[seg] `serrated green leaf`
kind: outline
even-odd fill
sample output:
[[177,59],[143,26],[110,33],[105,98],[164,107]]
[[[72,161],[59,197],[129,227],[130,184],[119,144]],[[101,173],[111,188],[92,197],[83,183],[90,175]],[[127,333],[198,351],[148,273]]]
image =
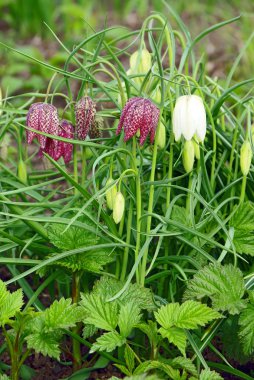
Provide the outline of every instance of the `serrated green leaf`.
[[5,283],[1,280],[0,281],[0,305],[2,305],[5,301],[5,300],[7,297],[9,293],[9,292],[6,288],[6,287]]
[[[132,302],[136,305],[141,309],[151,310],[155,309],[155,305],[153,300],[153,296],[151,290],[143,287],[138,284],[130,284],[126,290],[116,301],[124,305]],[[107,276],[103,276],[100,280],[96,282],[93,289],[93,293],[98,295],[105,300],[106,300],[114,296],[117,292],[121,290],[124,285],[124,283],[113,278]]]
[[10,377],[4,374],[1,374],[0,376],[0,380],[10,380]]
[[21,289],[19,289],[11,294],[8,290],[7,292],[7,296],[4,290],[4,302],[0,304],[0,322],[1,326],[5,325],[5,324],[10,322],[10,319],[14,317],[17,312],[20,311],[23,305],[23,294]]
[[[142,363],[135,369],[134,374],[136,375],[140,375],[152,370],[158,369],[160,371],[165,373],[170,379],[177,380],[180,378],[180,374],[178,370],[173,369],[170,365],[160,362],[162,361],[157,361],[153,360],[155,361],[147,361]],[[158,375],[157,378],[158,380]]]
[[240,341],[242,345],[243,351],[246,355],[249,355],[253,353],[254,349],[254,305],[250,304],[249,304],[246,309],[241,312],[239,320],[239,327],[240,325],[239,335]]
[[161,334],[163,338],[167,338],[169,342],[175,345],[184,356],[185,356],[186,344],[187,340],[186,335],[183,329],[176,327],[172,327],[168,329],[166,329],[162,327],[162,328],[159,329],[159,333]]
[[126,344],[124,353],[124,357],[126,365],[130,373],[126,375],[131,375],[133,371],[135,364],[135,354],[134,352],[128,344]]
[[92,324],[98,328],[108,331],[112,331],[116,328],[118,320],[118,305],[113,302],[105,302],[100,296],[92,294],[81,295],[82,300],[81,300],[80,304],[84,310],[86,316],[84,317],[83,322],[88,324]]
[[52,334],[46,334],[42,332],[34,332],[33,334],[26,336],[27,347],[36,351],[34,352],[40,353],[46,356],[51,356],[49,357],[55,358],[59,360],[60,354],[59,343],[54,337]]
[[60,355],[59,342],[61,337],[63,333],[59,330],[55,330],[54,333],[45,331],[45,322],[43,313],[39,313],[41,314],[28,323],[27,329],[30,333],[25,337],[27,343],[27,347],[34,350],[38,353],[42,353],[43,355],[53,357],[59,359]]
[[233,242],[238,253],[244,254],[248,254],[254,256],[254,205],[250,202],[246,202],[239,206],[237,211],[234,215],[230,222],[230,226],[234,228],[234,235]]
[[90,352],[101,351],[111,352],[112,351],[117,347],[119,347],[123,345],[126,341],[127,340],[120,335],[120,334],[115,331],[111,331],[107,333],[106,333],[99,337],[96,341],[92,346]]
[[155,317],[157,321],[164,329],[168,329],[173,326],[185,329],[195,329],[199,326],[203,326],[210,321],[217,318],[221,318],[221,315],[207,306],[196,301],[190,301],[192,300],[184,302],[181,306],[177,303],[173,303],[163,306],[155,313]]
[[173,368],[178,369],[183,369],[194,376],[198,376],[197,370],[195,366],[191,360],[187,358],[183,357],[177,357],[169,361],[169,363]]
[[129,303],[121,306],[120,309],[118,321],[118,325],[120,329],[120,333],[123,337],[127,338],[131,332],[135,325],[139,323],[141,318],[140,309],[137,305],[132,302]]
[[86,339],[91,337],[97,333],[98,329],[98,328],[91,324],[86,324],[84,328],[83,329],[83,338]]
[[51,331],[57,329],[67,329],[71,327],[74,327],[77,322],[81,321],[83,315],[82,308],[77,306],[73,304],[71,299],[66,299],[62,298],[58,301],[54,301],[52,305],[47,309],[45,310],[44,314],[45,326],[45,330]]
[[131,376],[131,373],[128,369],[128,368],[123,365],[118,364],[114,364],[114,366],[118,368],[122,373],[128,376]]
[[223,311],[227,311],[231,314],[238,314],[242,309],[246,307],[246,302],[248,301],[242,299],[244,295],[245,291],[244,281],[242,272],[237,268],[230,264],[228,265],[223,265],[216,263],[205,267],[196,273],[192,280],[190,280],[187,286],[187,289],[184,295],[184,299],[190,299],[192,298],[201,299],[206,296],[210,297],[214,308]]
[[199,380],[223,380],[223,379],[219,374],[214,371],[212,371],[208,369],[205,369],[201,371],[200,375]]

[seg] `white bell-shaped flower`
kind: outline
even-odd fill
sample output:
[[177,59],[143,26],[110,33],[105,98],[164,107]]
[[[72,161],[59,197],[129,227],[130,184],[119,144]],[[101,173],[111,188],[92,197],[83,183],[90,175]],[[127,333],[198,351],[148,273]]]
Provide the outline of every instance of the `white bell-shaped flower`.
[[179,141],[182,135],[188,141],[192,139],[195,134],[199,141],[203,142],[206,134],[206,114],[204,104],[202,98],[196,95],[186,95],[178,97],[173,113],[173,131],[176,141]]

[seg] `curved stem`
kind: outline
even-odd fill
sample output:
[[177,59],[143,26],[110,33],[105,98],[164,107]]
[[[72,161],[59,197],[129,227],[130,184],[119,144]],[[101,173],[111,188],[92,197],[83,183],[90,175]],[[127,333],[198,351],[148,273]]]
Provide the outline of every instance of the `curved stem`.
[[[140,172],[137,167],[136,146],[136,137],[134,137],[133,140],[133,144],[132,148],[133,158],[135,162],[135,166],[134,170],[135,170],[137,174],[136,179],[136,226],[137,232],[136,241],[135,256],[135,260],[137,260],[139,254],[141,239],[141,224],[142,204],[141,190],[140,177]],[[136,280],[138,284],[139,282],[139,270],[137,267],[136,274]]]
[[125,279],[127,269],[129,252],[129,247],[131,235],[131,231],[133,212],[133,202],[131,199],[128,212],[127,229],[126,244],[128,245],[125,247],[122,264],[122,269],[120,279],[122,281],[126,280]]

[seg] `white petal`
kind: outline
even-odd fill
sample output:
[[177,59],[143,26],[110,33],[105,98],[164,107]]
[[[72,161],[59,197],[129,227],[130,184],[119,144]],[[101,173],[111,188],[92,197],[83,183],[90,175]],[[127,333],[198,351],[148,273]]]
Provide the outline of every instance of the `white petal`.
[[176,142],[177,140],[178,142],[181,137],[182,132],[181,125],[182,127],[181,118],[181,97],[177,99],[173,113],[172,124],[173,122],[173,131],[175,138]]
[[187,141],[191,140],[195,133],[196,127],[195,129],[195,124],[193,121],[194,114],[193,113],[193,104],[192,95],[181,96],[182,100],[182,116],[183,114],[182,121],[183,125],[182,126],[182,133],[184,137]]
[[198,140],[203,142],[206,134],[206,114],[205,109],[202,98],[198,96],[194,95],[193,94],[192,105],[194,115],[193,122],[195,126],[195,132],[197,136]]

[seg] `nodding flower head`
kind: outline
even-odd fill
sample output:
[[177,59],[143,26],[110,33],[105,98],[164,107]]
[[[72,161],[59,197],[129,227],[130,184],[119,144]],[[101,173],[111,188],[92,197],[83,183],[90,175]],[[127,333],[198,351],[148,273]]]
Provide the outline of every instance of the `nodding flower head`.
[[188,141],[192,139],[195,133],[198,140],[203,142],[205,138],[206,132],[206,114],[204,104],[202,98],[196,95],[186,95],[178,97],[173,113],[173,132],[175,136],[175,140],[179,141],[182,135]]
[[82,98],[76,103],[75,109],[75,113],[77,129],[77,136],[79,140],[84,140],[87,136],[92,125],[94,124],[96,111],[95,104],[90,97],[86,96]]
[[[28,112],[27,119],[27,126],[36,130],[50,134],[54,135],[58,135],[60,122],[59,121],[57,110],[53,105],[39,102],[32,104]],[[27,133],[27,141],[29,145],[36,137],[40,144],[42,150],[44,150],[46,146],[48,137],[40,135],[35,132],[27,130],[26,135]],[[53,139],[55,147],[57,145],[57,141]]]
[[148,135],[150,134],[150,142],[153,143],[155,135],[156,129],[159,119],[159,109],[148,99],[135,97],[128,100],[122,112],[119,123],[116,133],[118,135],[124,126],[124,141],[127,141],[131,138],[136,134],[139,129],[140,132],[140,145],[143,145]]
[[[56,161],[61,157],[63,157],[63,158],[66,164],[67,163],[71,160],[72,157],[73,145],[70,143],[58,140],[50,139],[52,138],[47,138],[46,145],[44,149],[40,149],[41,156],[43,152],[47,153],[50,156]],[[58,136],[70,139],[73,139],[73,126],[67,121],[62,119],[61,124],[59,130]]]

